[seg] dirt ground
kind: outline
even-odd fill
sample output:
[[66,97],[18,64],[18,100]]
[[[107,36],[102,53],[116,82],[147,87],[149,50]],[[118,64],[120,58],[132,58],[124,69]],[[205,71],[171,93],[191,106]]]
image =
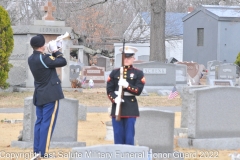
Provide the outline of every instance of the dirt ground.
[[[19,135],[19,131],[23,128],[23,123],[10,124],[12,123],[3,123],[2,121],[6,119],[8,120],[15,119],[23,119],[23,113],[18,113],[10,114],[0,113],[0,160],[19,160],[28,159],[31,157],[32,149],[24,149],[14,148],[10,147],[11,141],[15,141]],[[89,146],[103,144],[113,144],[113,141],[105,141],[106,131],[106,127],[105,122],[111,120],[107,113],[87,113],[87,121],[79,121],[78,126],[78,141],[86,142],[86,145]],[[105,88],[95,88],[93,89],[84,89],[83,92],[64,92],[66,98],[73,98],[78,99],[80,103],[86,106],[99,106],[108,107],[110,106],[110,102],[107,97]],[[160,96],[153,93],[148,96],[139,96],[137,97],[140,107],[161,106],[181,106],[182,101],[179,95],[174,100],[168,100],[167,96]],[[0,93],[0,108],[22,108],[24,105],[24,98],[27,97],[32,96],[33,92],[24,92],[22,93],[16,92],[12,93]],[[177,138],[176,136],[174,142],[175,146],[174,150],[177,151],[184,152],[186,156],[192,153],[196,155],[196,158],[185,158],[185,160],[209,160],[214,158],[199,158],[203,152],[206,153],[210,153],[213,151],[206,150],[202,150],[184,149],[177,146]],[[234,153],[240,153],[240,150],[219,150],[213,152],[218,154],[215,159],[224,160],[230,160],[229,154]],[[175,113],[175,128],[181,127],[180,126],[181,113]],[[50,152],[56,153],[69,153],[71,149],[50,149]],[[64,160],[69,158],[57,157],[53,160]],[[12,154],[15,158],[9,158]],[[16,156],[21,156],[17,159]]]
[[[110,118],[107,113],[88,113],[87,117],[87,121],[79,121],[78,126],[78,141],[85,142],[87,146],[89,146],[101,144],[113,144],[113,141],[107,141],[103,139],[105,139],[106,131],[106,127],[105,122],[110,120]],[[32,151],[31,149],[24,149],[14,148],[10,147],[11,141],[16,141],[18,136],[19,136],[19,131],[23,129],[23,124],[21,123],[12,124],[10,123],[6,123],[0,122],[0,160],[11,159],[9,158],[5,158],[11,153],[13,153],[13,155],[20,155],[21,153],[25,156],[23,157],[28,158],[28,154],[29,156]],[[23,119],[23,114],[19,113],[13,114],[5,114],[1,113],[0,116],[0,121],[6,119],[8,120],[13,119]],[[50,149],[50,152],[60,153],[61,152],[67,153],[70,152],[70,149]],[[54,160],[62,159],[63,160],[68,158],[64,158],[60,157],[61,158],[55,158]],[[18,158],[19,160],[23,160],[24,158]]]
[[[64,94],[66,98],[71,98],[78,99],[80,104],[81,103],[85,106],[94,106],[105,107],[109,107],[111,104],[107,96],[105,88],[96,88],[92,89],[83,89],[83,91],[82,92],[64,91]],[[137,99],[140,107],[162,106],[181,106],[182,101],[181,100],[180,96],[178,96],[172,100],[168,100],[166,96],[159,96],[158,94],[154,93],[150,93],[149,96],[137,96]],[[22,108],[24,105],[24,98],[28,97],[33,95],[33,92],[21,92],[23,93],[18,92],[15,92],[11,93],[0,93],[0,108]]]
[[[87,113],[87,121],[79,121],[78,126],[78,141],[86,142],[86,145],[89,146],[103,144],[113,144],[113,141],[106,141],[105,139],[106,133],[106,129],[105,122],[110,120],[109,114],[105,113]],[[22,158],[11,158],[14,160],[20,160],[27,159],[30,157],[32,150],[30,149],[24,149],[14,148],[10,147],[11,141],[17,140],[18,135],[20,130],[22,130],[23,124],[19,123],[13,124],[0,122],[0,160],[9,160],[10,155],[15,156],[19,156]],[[199,158],[200,154],[203,152],[209,153],[213,151],[205,150],[201,150],[185,149],[177,147],[177,142],[175,137],[175,151],[184,152],[186,155],[192,153],[196,153],[198,158],[185,158],[185,160],[203,160],[209,160],[214,158]],[[236,150],[228,150],[222,151],[218,151],[214,151],[219,155],[214,159],[225,160],[230,160],[229,154],[234,153],[240,153]],[[2,113],[0,115],[0,121],[6,119],[10,120],[11,119],[23,119],[23,113],[10,114],[6,114]],[[50,152],[55,154],[62,153],[66,154],[70,152],[70,149],[50,149]],[[180,124],[181,113],[175,113],[175,128],[179,128]],[[54,160],[62,160],[69,159],[63,156],[54,158]]]

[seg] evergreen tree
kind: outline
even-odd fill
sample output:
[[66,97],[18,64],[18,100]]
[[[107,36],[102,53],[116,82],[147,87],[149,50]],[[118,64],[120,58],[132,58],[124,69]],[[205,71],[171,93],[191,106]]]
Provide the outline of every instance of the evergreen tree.
[[10,18],[7,11],[1,6],[0,7],[0,88],[6,88],[10,85],[5,81],[8,79],[8,73],[12,65],[9,62],[9,58],[13,49],[14,43],[13,36],[13,32],[11,26]]
[[240,67],[240,52],[239,52],[236,58],[235,63],[236,65]]

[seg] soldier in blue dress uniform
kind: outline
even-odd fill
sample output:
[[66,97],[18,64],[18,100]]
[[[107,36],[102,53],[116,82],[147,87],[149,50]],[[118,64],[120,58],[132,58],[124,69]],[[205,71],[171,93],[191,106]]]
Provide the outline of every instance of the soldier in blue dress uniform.
[[35,36],[31,38],[30,43],[33,49],[33,53],[28,59],[28,64],[34,78],[34,86],[35,88],[33,98],[33,103],[36,107],[36,114],[37,118],[35,123],[34,132],[34,143],[33,150],[37,157],[41,156],[42,157],[46,157],[49,149],[49,145],[56,121],[58,113],[59,100],[64,98],[63,91],[62,92],[61,82],[58,76],[56,71],[56,67],[64,67],[67,63],[65,58],[64,58],[62,53],[58,50],[56,41],[50,41],[48,46],[49,46],[48,50],[50,50],[52,54],[44,54],[45,48],[45,41],[44,36],[39,34],[39,35]]
[[[106,88],[108,97],[112,103],[112,108],[111,112],[113,129],[114,133],[114,144],[125,144],[134,145],[135,125],[136,119],[139,115],[139,111],[137,99],[134,97],[140,95],[143,89],[145,83],[145,79],[143,71],[133,67],[133,61],[135,60],[134,56],[137,51],[137,48],[129,46],[125,46],[125,53],[124,66],[123,79],[120,79],[120,68],[114,69],[110,74],[107,81],[107,86]],[[121,106],[121,120],[117,121],[115,116],[116,104],[115,102],[118,102],[117,98],[119,86],[123,86],[123,90],[124,94]],[[120,48],[121,53],[123,48]]]

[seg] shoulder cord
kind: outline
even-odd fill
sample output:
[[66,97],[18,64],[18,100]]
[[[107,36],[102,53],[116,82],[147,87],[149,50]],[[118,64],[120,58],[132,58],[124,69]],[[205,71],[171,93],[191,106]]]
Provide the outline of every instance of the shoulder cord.
[[43,65],[45,68],[50,68],[48,67],[47,66],[44,62],[42,58],[42,54],[40,54],[40,60]]

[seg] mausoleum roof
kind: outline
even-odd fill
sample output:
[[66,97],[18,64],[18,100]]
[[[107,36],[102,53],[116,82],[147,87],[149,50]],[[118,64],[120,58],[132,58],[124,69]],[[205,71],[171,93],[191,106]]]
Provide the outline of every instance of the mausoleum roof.
[[220,21],[234,21],[232,20],[240,19],[240,6],[228,6],[210,5],[202,5],[202,6],[198,8],[184,17],[183,18],[182,20],[184,21],[201,11],[214,18]]

